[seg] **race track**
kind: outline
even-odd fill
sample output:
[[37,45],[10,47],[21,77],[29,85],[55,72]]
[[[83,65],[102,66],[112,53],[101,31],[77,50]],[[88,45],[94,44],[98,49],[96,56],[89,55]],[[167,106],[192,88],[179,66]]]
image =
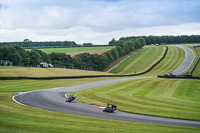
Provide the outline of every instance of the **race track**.
[[[154,77],[137,77],[135,78],[131,78],[115,79],[111,80],[85,84],[68,87],[64,87],[45,90],[29,92],[21,93],[15,96],[13,96],[13,100],[19,104],[31,106],[37,108],[59,112],[60,112],[79,115],[96,117],[103,118],[119,120],[128,121],[147,123],[159,124],[172,125],[179,126],[183,126],[200,127],[200,122],[196,121],[181,120],[175,119],[156,117],[143,115],[133,114],[121,112],[107,113],[102,111],[103,109],[75,101],[71,103],[67,103],[66,100],[65,94],[71,92],[87,89],[89,89],[114,83],[129,80],[139,79],[146,78],[156,78]],[[180,46],[180,47],[184,49],[186,54],[186,58],[183,64],[177,70],[173,72],[174,75],[178,75],[180,74],[189,67],[194,57],[193,52],[192,52],[186,48],[188,47]]]
[[194,58],[194,54],[192,50],[189,48],[184,46],[180,46],[176,45],[176,46],[181,48],[185,51],[186,57],[184,61],[180,67],[174,71],[173,70],[172,75],[180,75],[191,65]]
[[115,79],[113,80],[103,81],[92,83],[80,85],[78,85],[70,87],[65,87],[52,89],[37,91],[22,93],[13,97],[14,98],[12,99],[21,104],[31,106],[37,108],[54,111],[66,113],[79,115],[96,117],[103,118],[128,121],[147,123],[160,124],[162,124],[180,126],[185,126],[200,127],[200,122],[184,120],[171,119],[167,118],[156,117],[143,115],[133,114],[121,112],[107,113],[102,111],[103,109],[89,105],[78,102],[77,101],[70,103],[65,102],[66,99],[65,94],[68,92],[72,92],[96,87],[110,84],[122,81],[138,79],[147,78],[153,78],[151,77],[138,77],[136,78]]

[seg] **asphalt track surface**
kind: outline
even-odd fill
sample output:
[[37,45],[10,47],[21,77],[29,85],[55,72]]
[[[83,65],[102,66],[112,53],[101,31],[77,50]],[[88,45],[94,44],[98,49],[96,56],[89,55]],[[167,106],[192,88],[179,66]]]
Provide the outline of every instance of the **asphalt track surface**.
[[[70,103],[66,102],[66,98],[65,95],[66,93],[73,92],[81,90],[89,89],[97,87],[115,83],[123,81],[130,80],[146,78],[154,78],[152,77],[137,77],[135,78],[130,78],[116,79],[110,80],[91,83],[79,85],[68,87],[64,87],[44,90],[36,91],[21,93],[15,96],[13,96],[13,100],[18,103],[20,104],[51,111],[61,112],[66,113],[78,115],[89,116],[101,118],[120,120],[126,121],[139,122],[145,123],[160,124],[179,126],[183,126],[200,127],[200,122],[198,121],[194,121],[184,120],[165,118],[150,116],[135,114],[121,112],[107,113],[102,111],[103,109],[75,101]],[[173,74],[178,75],[180,74],[189,67],[194,57],[193,56],[193,52],[191,52],[189,48],[182,46],[178,46],[184,49],[186,54],[186,58],[184,62],[178,69],[173,72]]]
[[36,91],[21,93],[13,97],[13,100],[20,104],[25,105],[31,106],[37,108],[53,111],[66,113],[79,115],[96,117],[101,118],[113,119],[118,120],[129,121],[146,123],[161,124],[169,125],[182,126],[200,127],[200,122],[194,121],[182,120],[166,118],[157,117],[142,115],[127,113],[121,112],[107,113],[102,111],[103,109],[75,101],[70,103],[66,102],[66,99],[65,94],[71,92],[87,89],[91,89],[92,88],[106,85],[128,80],[140,79],[145,78],[153,78],[151,77],[136,77],[138,78],[133,78],[115,79],[106,81],[102,81],[98,82],[79,85],[68,87],[57,88],[45,90]]
[[194,55],[193,51],[189,48],[184,46],[180,46],[176,45],[176,46],[181,48],[185,51],[186,57],[184,61],[180,67],[174,71],[173,70],[172,75],[180,75],[190,66],[194,59]]

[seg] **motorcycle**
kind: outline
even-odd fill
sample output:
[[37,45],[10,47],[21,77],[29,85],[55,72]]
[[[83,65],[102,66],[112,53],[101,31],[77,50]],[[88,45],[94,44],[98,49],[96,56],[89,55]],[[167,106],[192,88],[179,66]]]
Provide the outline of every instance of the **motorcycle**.
[[115,103],[111,104],[113,103],[108,103],[106,107],[104,108],[103,112],[107,112],[112,113],[116,110],[117,106]]
[[67,97],[66,102],[71,102],[75,100],[76,99],[76,95],[69,95],[71,96]]

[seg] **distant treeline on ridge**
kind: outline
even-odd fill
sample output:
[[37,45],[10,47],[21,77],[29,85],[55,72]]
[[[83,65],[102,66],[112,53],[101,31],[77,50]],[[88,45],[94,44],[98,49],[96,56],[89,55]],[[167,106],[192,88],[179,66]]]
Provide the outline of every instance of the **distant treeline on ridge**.
[[28,39],[24,39],[24,41],[22,42],[0,42],[0,46],[7,46],[16,45],[23,48],[49,48],[64,47],[80,47],[80,45],[78,45],[73,41],[52,41],[36,42],[32,42],[32,41]]
[[183,43],[181,44],[192,43],[200,43],[200,35],[194,35],[188,36],[188,35],[172,36],[173,35],[167,36],[154,36],[150,35],[152,36],[136,36],[126,37],[122,37],[117,41],[114,37],[109,43],[109,45],[114,45],[112,46],[116,45],[122,41],[127,40],[134,39],[140,37],[144,38],[146,42],[146,45],[157,44],[179,44]]

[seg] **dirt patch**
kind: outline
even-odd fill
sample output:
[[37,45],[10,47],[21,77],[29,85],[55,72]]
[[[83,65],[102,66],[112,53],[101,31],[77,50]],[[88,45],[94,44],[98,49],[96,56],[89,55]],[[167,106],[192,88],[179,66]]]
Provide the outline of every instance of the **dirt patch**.
[[72,57],[79,54],[86,53],[92,54],[96,54],[100,55],[109,50],[95,50],[93,51],[88,51],[74,52],[66,53],[67,55],[71,55]]

